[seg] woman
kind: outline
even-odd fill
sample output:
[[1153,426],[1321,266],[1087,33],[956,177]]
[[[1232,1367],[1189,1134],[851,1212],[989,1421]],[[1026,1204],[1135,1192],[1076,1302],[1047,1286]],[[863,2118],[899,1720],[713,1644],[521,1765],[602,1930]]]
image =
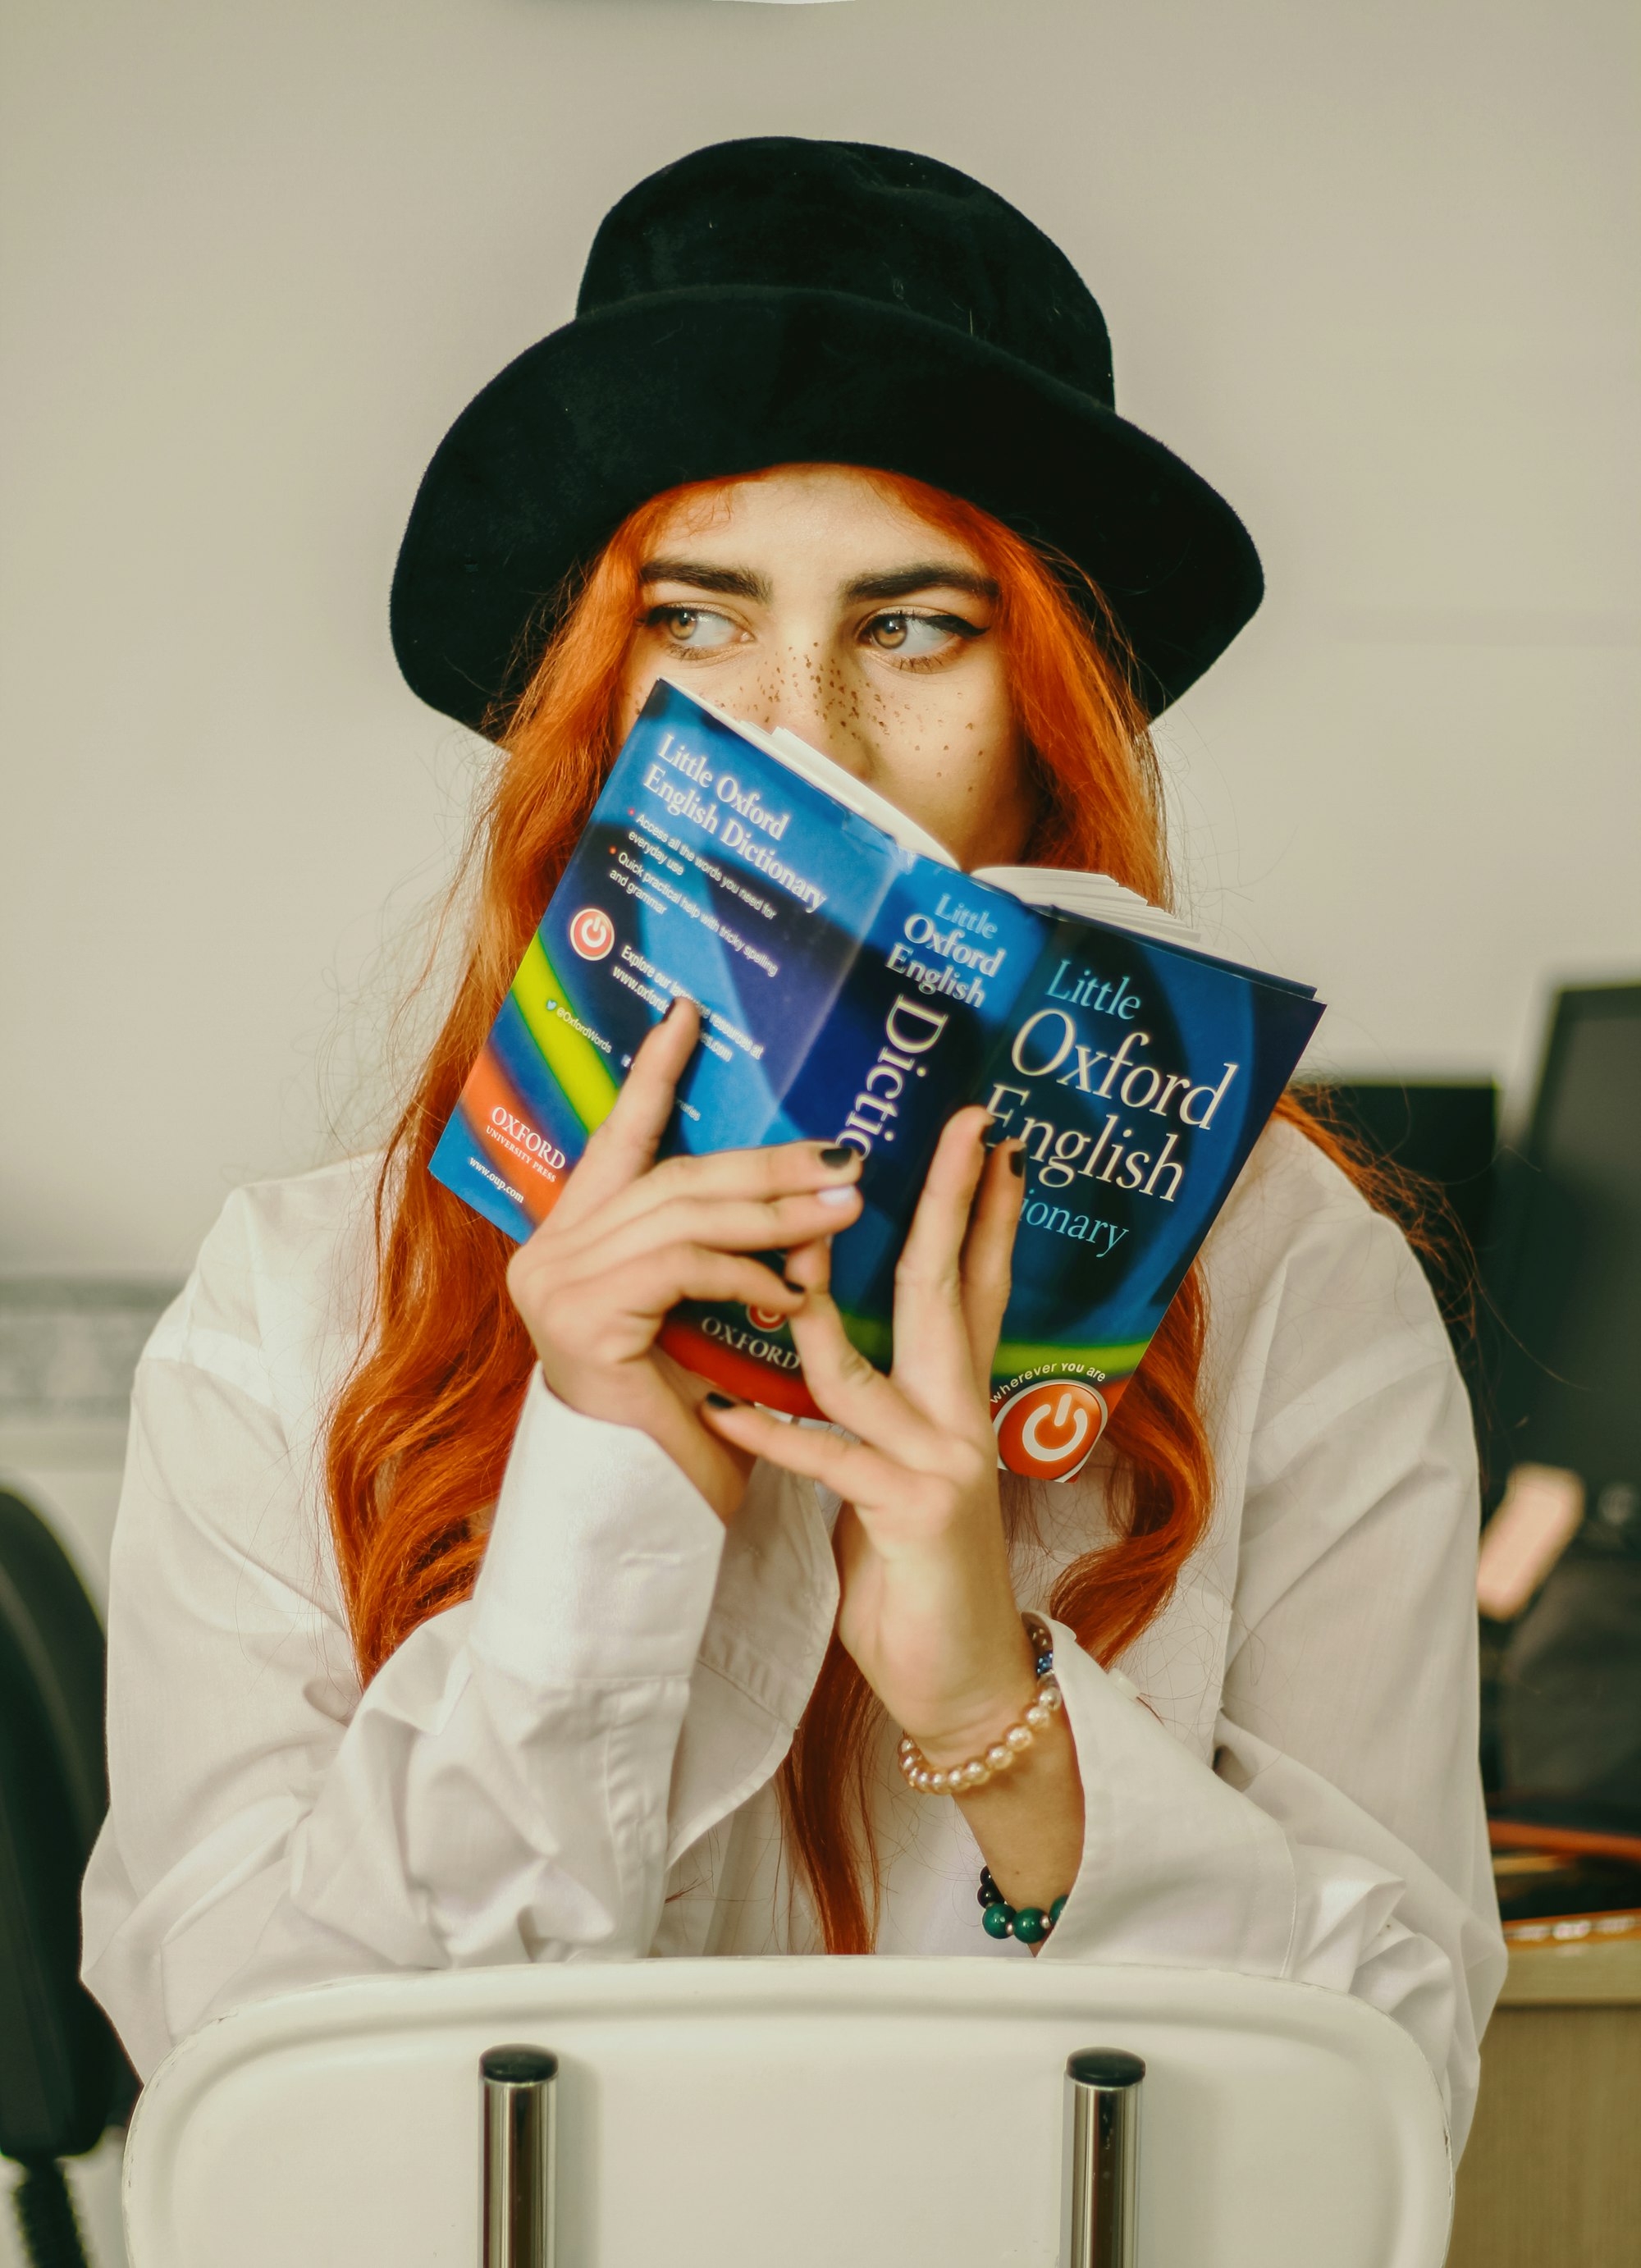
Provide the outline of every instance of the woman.
[[[417,691],[501,741],[465,975],[387,1154],[236,1196],[140,1368],[110,1614],[112,1812],[86,1884],[86,1975],[146,2072],[180,2036],[238,1999],[367,1970],[673,1953],[957,1951],[1234,1967],[1351,1990],[1402,2021],[1431,2058],[1461,2143],[1475,2092],[1477,2036],[1503,1970],[1475,1771],[1475,1461],[1465,1397],[1418,1267],[1291,1105],[1259,1145],[1093,1462],[1065,1488],[998,1487],[984,1395],[1023,1185],[1015,1145],[985,1151],[978,1111],[953,1119],[931,1167],[897,1289],[895,1373],[885,1380],[852,1357],[826,1293],[828,1240],[855,1218],[855,1159],[813,1145],[654,1162],[696,1023],[686,1005],[655,1029],[556,1210],[518,1255],[427,1175],[426,1159],[625,730],[660,669],[754,724],[790,725],[945,840],[963,867],[1020,859],[1101,868],[1159,902],[1168,886],[1146,718],[1196,680],[1258,603],[1258,562],[1224,501],[1113,409],[1103,320],[1064,259],[1001,199],[931,160],[852,145],[761,141],[702,151],[638,187],[603,224],[572,324],[522,356],[457,421],[422,486],[394,583],[395,644]],[[791,1427],[705,1391],[655,1349],[660,1319],[685,1294],[742,1300],[786,1314],[828,1431]],[[1030,1744],[957,1796],[917,1793],[894,1768],[904,1740],[939,1771],[997,1755],[1031,1708]],[[1034,1705],[1046,1643],[1064,1706]]]

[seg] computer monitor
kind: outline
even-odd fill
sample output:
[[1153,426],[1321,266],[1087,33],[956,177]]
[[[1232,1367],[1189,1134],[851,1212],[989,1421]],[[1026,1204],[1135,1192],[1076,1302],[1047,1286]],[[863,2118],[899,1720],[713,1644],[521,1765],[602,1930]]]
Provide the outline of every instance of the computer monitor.
[[1477,1393],[1475,1322],[1477,1270],[1490,1237],[1499,1092],[1493,1081],[1415,1079],[1330,1079],[1302,1082],[1298,1091],[1328,1126],[1342,1133],[1356,1148],[1409,1178],[1398,1209],[1404,1227],[1417,1229],[1423,1262],[1449,1327],[1468,1385]]
[[1523,1150],[1505,1158],[1498,1196],[1498,1231],[1490,1277],[1499,1341],[1491,1388],[1492,1464],[1500,1475],[1522,1462],[1570,1468],[1584,1479],[1593,1526],[1641,1557],[1641,983],[1568,989],[1556,1002],[1535,1108]]
[[1583,1484],[1584,1520],[1526,1612],[1506,1630],[1483,1632],[1488,1732],[1483,1756],[1498,1813],[1518,1822],[1641,1835],[1641,983],[1566,990],[1556,1003],[1534,1119],[1520,1155],[1505,1158],[1497,1201],[1500,1225],[1491,1264],[1490,1467],[1496,1487],[1514,1466],[1565,1468]]

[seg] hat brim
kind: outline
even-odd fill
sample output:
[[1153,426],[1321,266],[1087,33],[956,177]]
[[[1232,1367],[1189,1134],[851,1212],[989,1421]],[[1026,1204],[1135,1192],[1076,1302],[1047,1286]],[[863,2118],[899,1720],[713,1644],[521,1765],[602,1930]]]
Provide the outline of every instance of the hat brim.
[[1062,550],[1099,585],[1135,653],[1146,708],[1154,715],[1192,685],[1254,614],[1263,591],[1258,554],[1238,517],[1212,488],[1152,437],[1088,396],[1003,350],[933,320],[844,292],[747,286],[688,290],[647,296],[573,321],[525,351],[468,405],[439,446],[419,489],[398,559],[390,608],[393,644],[407,681],[431,706],[481,731],[519,694],[534,657],[523,649],[526,630],[545,632],[568,576],[590,560],[638,504],[678,485],[798,462],[837,462],[907,475],[970,501],[1022,534]]

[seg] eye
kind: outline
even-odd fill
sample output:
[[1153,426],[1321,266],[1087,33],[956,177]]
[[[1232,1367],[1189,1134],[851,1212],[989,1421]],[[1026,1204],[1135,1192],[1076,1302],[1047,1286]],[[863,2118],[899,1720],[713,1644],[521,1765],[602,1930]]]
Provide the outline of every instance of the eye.
[[955,641],[968,641],[983,634],[978,627],[957,616],[946,615],[923,615],[897,610],[875,616],[865,626],[862,638],[878,650],[903,659],[926,659],[950,649]]
[[712,650],[727,645],[739,636],[737,626],[726,616],[714,611],[681,606],[651,608],[644,617],[647,627],[663,630],[672,644],[695,651]]

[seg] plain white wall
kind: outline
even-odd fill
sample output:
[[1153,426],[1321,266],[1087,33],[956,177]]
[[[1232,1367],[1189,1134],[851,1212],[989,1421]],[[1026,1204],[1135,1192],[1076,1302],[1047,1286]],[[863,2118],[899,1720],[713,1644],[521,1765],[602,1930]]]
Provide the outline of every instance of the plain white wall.
[[1641,20],[1627,0],[865,0],[815,9],[651,0],[174,0],[11,4],[0,77],[4,683],[4,1124],[0,1138],[0,1267],[180,1272],[230,1185],[323,1155],[322,1058],[368,1052],[388,981],[378,953],[445,873],[473,778],[471,745],[402,688],[386,640],[386,589],[415,482],[445,423],[506,358],[566,316],[593,225],[629,182],[690,146],[778,129],[909,144],[975,170],[1047,227],[1089,277],[1115,331],[1119,402],[1223,486],[1256,533],[1271,586],[1262,615],[1166,726],[1195,908],[1225,946],[1315,979],[1333,1005],[1319,1053],[1340,1068],[1530,1074],[1546,985],[1555,976],[1641,974],[1638,894],[1636,173]]

